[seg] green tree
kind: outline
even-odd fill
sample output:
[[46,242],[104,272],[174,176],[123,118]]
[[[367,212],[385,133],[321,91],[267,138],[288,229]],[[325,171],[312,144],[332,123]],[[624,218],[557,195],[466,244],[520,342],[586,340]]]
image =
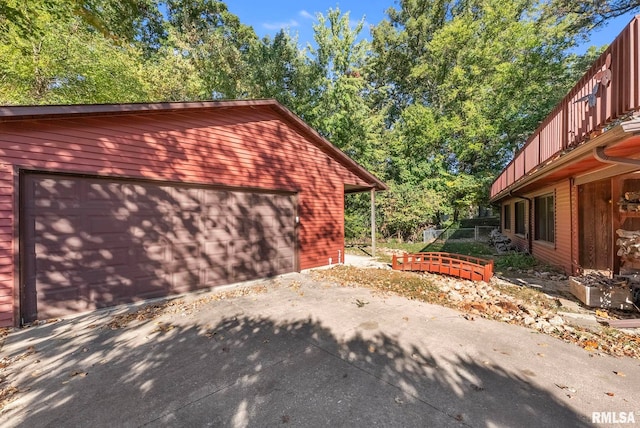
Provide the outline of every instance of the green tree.
[[383,127],[382,116],[370,107],[367,97],[371,90],[365,71],[368,43],[364,40],[358,40],[358,36],[362,29],[365,20],[360,21],[355,27],[351,29],[349,13],[341,14],[339,9],[330,9],[326,16],[318,14],[318,22],[314,26],[314,38],[318,48],[310,48],[313,73],[318,76],[314,83],[315,98],[302,113],[303,117],[333,143],[363,165],[376,171],[379,167],[381,155],[380,140]]
[[[120,46],[87,26],[66,3],[28,3],[30,8],[25,15],[26,21],[10,21],[5,14],[0,21],[0,56],[3,60],[0,64],[0,104],[43,104],[126,101],[142,101],[147,98],[143,86],[144,75],[141,65],[141,51],[133,45]],[[23,26],[27,21],[31,29],[26,32]]]
[[532,0],[402,0],[399,9],[388,10],[389,18],[374,29],[373,53],[370,63],[374,90],[371,98],[377,108],[385,111],[391,144],[385,176],[399,184],[423,185],[444,195],[455,217],[475,205],[486,203],[488,184],[532,131],[573,84],[580,62],[576,57],[569,58],[566,52],[576,41],[576,33],[569,33],[569,23],[559,23],[541,19],[537,1]]
[[606,1],[582,0],[552,0],[544,4],[544,17],[553,21],[568,23],[572,32],[580,34],[582,37],[587,38],[587,33],[595,28],[605,25],[608,20],[635,11],[640,11],[640,0],[610,0]]
[[147,76],[145,86],[149,101],[190,101],[208,99],[206,85],[197,69],[195,64],[185,52],[188,47],[184,45],[184,41],[176,35],[176,31],[170,28],[167,32],[167,40],[149,59],[145,60],[144,66]]
[[252,28],[241,23],[236,15],[229,12],[225,3],[217,0],[170,0],[166,2],[168,25],[174,30],[169,40],[174,42],[172,47],[190,63],[202,84],[202,91],[199,95],[200,99],[223,98],[244,98],[249,95],[250,89],[246,77],[251,75],[246,57],[253,43],[258,40]]
[[379,208],[381,215],[380,230],[385,237],[394,237],[401,240],[416,240],[421,239],[419,235],[424,228],[431,225],[444,214],[449,214],[449,209],[443,195],[424,182],[415,186],[407,183],[399,184],[392,184],[389,191],[379,197]]
[[321,70],[310,57],[306,49],[299,49],[297,45],[297,39],[291,37],[288,32],[281,30],[272,38],[268,36],[259,41],[252,43],[247,58],[249,66],[249,96],[256,98],[274,98],[304,118],[310,110],[316,100],[321,77]]

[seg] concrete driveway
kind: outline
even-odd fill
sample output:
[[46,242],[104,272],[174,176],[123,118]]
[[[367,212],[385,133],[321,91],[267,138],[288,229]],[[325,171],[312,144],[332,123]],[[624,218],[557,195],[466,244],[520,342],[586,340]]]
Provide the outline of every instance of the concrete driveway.
[[98,312],[19,331],[8,336],[1,355],[10,363],[1,374],[20,391],[0,414],[0,427],[83,426],[227,426],[234,427],[313,426],[383,426],[414,427],[437,426],[510,427],[591,426],[593,411],[608,418],[632,417],[640,423],[640,403],[637,382],[640,377],[640,361],[601,356],[525,328],[482,319],[467,320],[456,311],[364,289],[317,282],[307,274],[292,274],[262,283],[242,296],[219,300],[214,293],[189,296],[165,306],[163,315],[153,319],[134,320],[121,328],[107,323],[117,321],[117,312]]

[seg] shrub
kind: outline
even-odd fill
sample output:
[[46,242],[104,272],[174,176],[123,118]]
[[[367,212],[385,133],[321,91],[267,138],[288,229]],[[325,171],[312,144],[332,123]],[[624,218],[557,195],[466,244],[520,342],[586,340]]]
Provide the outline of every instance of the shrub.
[[526,269],[531,268],[537,265],[537,260],[531,256],[523,253],[514,253],[501,256],[496,258],[495,263],[496,268],[507,268],[509,267],[517,269]]

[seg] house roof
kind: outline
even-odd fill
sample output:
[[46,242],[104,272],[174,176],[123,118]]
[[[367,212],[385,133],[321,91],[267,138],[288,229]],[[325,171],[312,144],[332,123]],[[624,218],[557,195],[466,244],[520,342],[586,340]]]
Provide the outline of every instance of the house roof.
[[275,99],[259,99],[257,100],[237,100],[186,102],[133,103],[119,104],[88,104],[66,105],[16,106],[0,106],[0,122],[19,120],[51,119],[69,117],[111,115],[141,114],[193,110],[211,110],[241,108],[269,109],[275,112],[293,127],[305,135],[317,146],[369,185],[365,187],[355,186],[345,186],[345,193],[353,193],[366,191],[373,189],[380,191],[389,189],[384,183],[322,136],[314,129]]
[[[583,180],[585,174],[593,176],[593,171],[608,169],[606,173],[599,171],[596,177],[607,178],[614,171],[631,172],[634,162],[629,162],[628,157],[635,157],[640,151],[639,137],[634,137],[638,132],[636,124],[640,105],[640,70],[638,63],[640,40],[640,15],[637,15],[593,63],[582,77],[540,124],[491,185],[491,201],[496,202],[510,194],[528,192],[570,177]],[[607,152],[599,157],[594,149],[599,148],[612,153],[621,152],[626,159],[618,159],[616,163],[606,160]]]
[[538,189],[567,178],[573,177],[577,184],[640,170],[640,118],[637,118],[624,122],[568,151],[563,152],[543,164],[537,166],[534,170],[492,197],[489,202],[496,202],[510,196],[515,196]]

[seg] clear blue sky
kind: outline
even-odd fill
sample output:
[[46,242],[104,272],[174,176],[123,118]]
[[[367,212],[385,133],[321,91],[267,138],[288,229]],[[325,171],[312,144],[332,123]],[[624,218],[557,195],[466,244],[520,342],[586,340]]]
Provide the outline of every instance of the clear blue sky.
[[317,13],[327,14],[327,10],[339,8],[342,13],[349,12],[351,20],[355,22],[360,21],[364,16],[366,22],[361,35],[369,39],[369,27],[378,23],[386,16],[385,11],[390,7],[397,7],[394,0],[357,0],[341,1],[313,0],[309,1],[279,0],[260,1],[256,0],[227,0],[225,2],[229,10],[240,18],[241,23],[252,26],[259,37],[276,34],[281,28],[289,29],[291,35],[298,34],[301,47],[313,42],[313,31],[312,26],[316,21]]
[[[313,42],[313,34],[312,25],[318,12],[325,14],[331,8],[338,8],[343,12],[350,12],[350,19],[355,22],[365,18],[365,27],[362,32],[362,36],[370,39],[369,27],[377,24],[386,17],[385,11],[391,7],[398,8],[396,0],[346,0],[342,1],[318,0],[297,1],[293,0],[272,0],[268,1],[252,0],[227,0],[226,3],[230,11],[239,17],[242,23],[252,26],[258,36],[273,35],[282,28],[287,28],[292,35],[298,34],[300,46],[305,47],[309,43]],[[575,51],[580,54],[589,46],[593,45],[600,46],[611,43],[633,17],[633,13],[608,22],[607,26],[591,34],[591,40]]]

